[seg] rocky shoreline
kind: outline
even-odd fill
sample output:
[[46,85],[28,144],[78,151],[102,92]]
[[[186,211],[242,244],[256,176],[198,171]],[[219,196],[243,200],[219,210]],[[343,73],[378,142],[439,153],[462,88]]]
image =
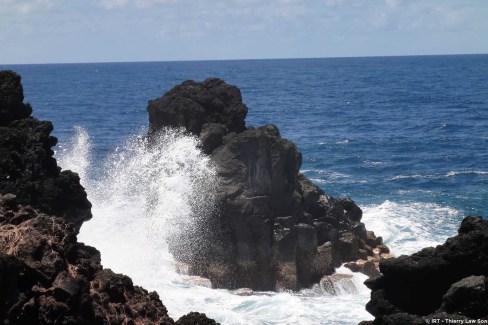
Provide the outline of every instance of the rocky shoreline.
[[50,122],[40,121],[31,116],[32,108],[23,102],[23,91],[20,76],[11,71],[0,71],[0,319],[6,324],[217,324],[201,313],[191,313],[182,317],[176,322],[168,316],[166,309],[157,293],[148,291],[134,284],[130,278],[103,268],[100,262],[100,251],[76,241],[81,224],[91,218],[91,205],[76,173],[69,171],[61,171],[53,157],[52,148],[58,140],[50,135],[53,127]]
[[[283,138],[275,125],[256,127],[246,126],[247,107],[242,101],[239,89],[219,79],[208,79],[203,82],[185,81],[148,105],[150,128],[149,137],[157,146],[156,135],[166,127],[179,127],[200,138],[202,149],[215,164],[220,182],[216,192],[217,207],[212,215],[195,219],[196,228],[182,230],[183,237],[168,244],[182,270],[210,280],[204,284],[216,288],[239,289],[236,294],[247,295],[256,290],[299,290],[321,281],[334,281],[334,268],[344,263],[352,270],[363,272],[371,278],[365,282],[371,290],[371,300],[365,308],[376,318],[363,324],[488,323],[488,221],[478,217],[465,217],[457,235],[435,248],[426,248],[415,254],[393,258],[381,237],[366,229],[361,221],[362,211],[350,198],[332,198],[300,172],[301,155],[294,143]],[[134,285],[130,278],[102,267],[99,251],[76,240],[82,223],[91,219],[91,205],[76,173],[58,168],[52,149],[58,140],[51,136],[52,124],[32,117],[32,108],[24,100],[20,76],[11,71],[0,71],[0,319],[7,324],[217,324],[203,314],[194,311],[174,322],[162,302],[168,298]]]

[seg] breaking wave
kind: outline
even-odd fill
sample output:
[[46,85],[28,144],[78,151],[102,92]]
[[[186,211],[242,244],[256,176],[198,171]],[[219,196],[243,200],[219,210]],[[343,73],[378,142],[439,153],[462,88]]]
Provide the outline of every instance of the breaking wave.
[[[74,138],[59,146],[56,155],[61,167],[77,171],[92,203],[93,219],[83,225],[78,239],[101,250],[103,266],[130,276],[135,283],[148,289],[157,291],[172,317],[177,318],[191,311],[201,311],[223,324],[356,324],[362,320],[371,320],[372,316],[365,311],[365,305],[369,300],[369,291],[364,285],[365,276],[342,267],[337,270],[338,276],[297,292],[256,292],[249,296],[242,296],[232,291],[208,288],[208,282],[198,277],[182,276],[176,272],[176,265],[166,243],[166,239],[183,229],[190,229],[196,215],[204,216],[213,210],[216,173],[209,159],[199,151],[197,139],[177,130],[167,130],[153,143],[148,143],[147,139],[134,137],[129,139],[102,162],[96,162],[91,158],[92,142],[84,129],[76,128]],[[461,213],[449,207],[443,207],[433,204],[386,202],[365,207],[363,219],[369,229],[382,236],[394,254],[411,253],[423,247],[440,243],[454,233]],[[178,235],[191,237],[191,232]],[[91,173],[94,169],[103,173]]]

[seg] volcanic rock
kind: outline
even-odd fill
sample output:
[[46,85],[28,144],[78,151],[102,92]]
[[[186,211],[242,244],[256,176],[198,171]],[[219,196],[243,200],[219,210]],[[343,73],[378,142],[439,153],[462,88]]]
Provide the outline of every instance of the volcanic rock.
[[12,71],[0,71],[0,126],[11,122],[12,121],[25,118],[31,115],[32,109],[29,104],[24,104],[23,101],[24,97],[23,92],[23,88],[21,84],[21,77],[16,73]]
[[[208,218],[195,217],[206,231],[201,234],[184,230],[176,243],[169,242],[170,248],[177,259],[189,265],[189,273],[210,279],[214,287],[234,289],[245,287],[254,290],[275,290],[290,289],[295,290],[315,284],[325,275],[331,274],[341,262],[354,260],[362,256],[358,249],[364,249],[360,243],[368,238],[364,224],[360,223],[362,211],[351,199],[337,199],[330,196],[299,172],[303,158],[294,143],[282,137],[277,127],[271,124],[259,127],[245,126],[247,107],[242,101],[240,89],[213,77],[202,82],[186,81],[175,87],[160,98],[149,102],[150,138],[157,139],[156,134],[167,127],[183,128],[190,134],[200,138],[203,151],[209,155],[217,170],[219,181],[217,192],[219,203],[213,215]],[[183,244],[181,237],[192,236],[187,241],[201,243],[193,246]]]
[[140,287],[134,286],[128,277],[114,273],[108,269],[103,269],[100,263],[100,252],[76,241],[76,229],[62,218],[44,214],[28,206],[18,205],[13,207],[1,199],[4,203],[0,208],[0,217],[3,221],[0,228],[0,319],[13,324],[57,323],[82,324],[128,324],[142,321],[159,322],[163,324],[173,324],[172,319],[168,317],[166,309],[155,293],[149,293]]
[[[77,174],[70,171],[60,171],[53,156],[52,148],[58,140],[51,136],[52,126],[50,122],[40,121],[30,116],[32,110],[28,104],[23,104],[23,93],[19,75],[11,71],[0,71],[0,321],[5,324],[175,324],[169,316],[157,293],[148,291],[133,284],[130,278],[103,268],[100,262],[100,254],[96,249],[77,242],[77,234],[82,223],[91,217],[91,206]],[[191,313],[179,320],[177,324],[217,324],[203,314]]]
[[156,132],[164,126],[183,127],[190,132],[199,136],[205,123],[215,123],[222,124],[227,130],[227,132],[242,132],[245,128],[244,119],[247,114],[247,107],[243,104],[239,89],[225,83],[221,80],[217,79],[208,79],[202,83],[197,83],[193,81],[186,81],[172,89],[164,96],[160,98],[149,102],[148,108],[150,127],[150,133]]
[[440,319],[488,320],[488,300],[487,291],[488,261],[488,221],[478,217],[466,217],[462,222],[457,236],[448,239],[445,243],[434,248],[426,248],[409,256],[404,255],[397,258],[381,260],[379,264],[381,276],[376,278],[367,280],[366,285],[372,290],[371,298],[366,307],[368,311],[376,317],[373,324],[393,324],[398,318],[408,318],[416,323],[431,319]]
[[11,71],[0,71],[0,194],[13,193],[20,204],[30,205],[43,212],[65,218],[67,222],[73,223],[78,231],[84,221],[91,219],[91,206],[84,189],[80,184],[78,175],[70,171],[61,171],[54,158],[52,148],[57,143],[57,139],[49,134],[54,129],[50,122],[39,120],[30,116],[32,110],[28,104],[21,103],[24,97],[19,75]]

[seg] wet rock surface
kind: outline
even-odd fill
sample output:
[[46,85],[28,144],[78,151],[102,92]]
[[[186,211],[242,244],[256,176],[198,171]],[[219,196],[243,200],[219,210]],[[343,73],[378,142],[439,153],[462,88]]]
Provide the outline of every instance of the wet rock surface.
[[367,310],[376,317],[373,324],[408,324],[399,320],[407,320],[413,324],[419,324],[436,319],[448,319],[469,321],[488,320],[488,298],[487,294],[488,258],[488,221],[478,217],[466,217],[462,222],[457,236],[450,238],[443,244],[436,247],[426,248],[409,256],[402,256],[393,259],[383,260],[379,262],[381,276],[366,281],[366,285],[372,290],[370,302],[366,306]]
[[220,182],[218,190],[219,205],[214,214],[200,228],[210,230],[200,234],[189,234],[201,243],[197,249],[185,245],[169,243],[175,257],[188,265],[190,274],[202,276],[210,279],[214,287],[227,288],[250,288],[254,290],[276,290],[289,289],[296,290],[317,283],[324,275],[333,274],[334,268],[342,263],[372,256],[378,239],[371,233],[369,239],[376,243],[372,246],[367,244],[368,232],[361,221],[362,211],[351,199],[332,198],[300,172],[302,156],[294,143],[282,137],[277,127],[271,124],[259,127],[245,126],[247,107],[242,102],[240,89],[215,78],[201,82],[187,81],[175,87],[160,98],[149,102],[150,136],[156,134],[165,127],[182,127],[188,132],[200,138],[203,151],[208,154],[216,167]]

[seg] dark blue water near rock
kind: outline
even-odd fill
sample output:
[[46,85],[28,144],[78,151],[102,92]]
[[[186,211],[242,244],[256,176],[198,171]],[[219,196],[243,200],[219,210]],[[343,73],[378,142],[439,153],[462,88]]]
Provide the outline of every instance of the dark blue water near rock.
[[240,87],[245,102],[249,106],[248,125],[275,124],[280,128],[282,135],[296,142],[303,154],[303,171],[333,196],[350,196],[361,205],[378,205],[386,201],[428,203],[455,209],[461,214],[488,215],[488,55],[456,56],[432,56],[229,61],[122,63],[38,65],[0,66],[16,70],[22,75],[26,100],[32,104],[36,116],[53,121],[55,128],[54,134],[63,142],[73,135],[75,125],[85,128],[93,140],[95,160],[101,160],[130,135],[144,133],[147,123],[146,105],[148,100],[158,97],[175,85],[187,79],[202,80],[210,76],[221,78]]

